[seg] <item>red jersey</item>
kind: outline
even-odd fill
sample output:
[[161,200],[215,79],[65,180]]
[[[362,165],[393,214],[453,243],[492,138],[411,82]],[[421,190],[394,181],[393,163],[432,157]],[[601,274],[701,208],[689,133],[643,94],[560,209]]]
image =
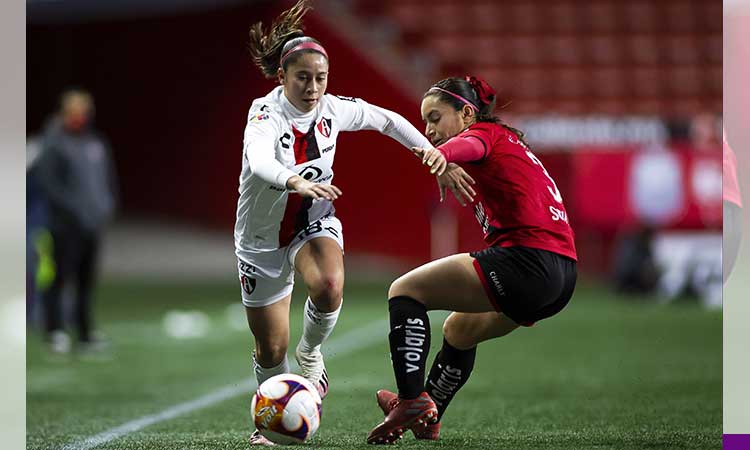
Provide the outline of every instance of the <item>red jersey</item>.
[[733,151],[726,141],[726,137],[724,137],[723,146],[723,199],[735,204],[740,207],[742,206],[741,198],[736,166],[737,166],[736,157]]
[[483,228],[485,241],[488,245],[504,247],[523,246],[550,251],[577,260],[573,232],[570,226],[561,195],[554,181],[540,161],[513,132],[501,125],[490,123],[477,123],[438,147],[448,161],[459,164],[477,183],[474,187],[477,192],[474,203],[475,215]]

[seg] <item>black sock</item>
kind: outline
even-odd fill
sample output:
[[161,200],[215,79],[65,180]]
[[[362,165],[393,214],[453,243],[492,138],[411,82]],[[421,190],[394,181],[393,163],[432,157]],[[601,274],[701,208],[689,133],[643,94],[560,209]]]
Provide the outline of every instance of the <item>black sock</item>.
[[430,328],[426,307],[421,303],[407,296],[397,296],[389,300],[390,328],[389,338],[391,358],[398,389],[399,397],[407,399],[417,398],[424,388],[424,378],[426,362],[430,346]]
[[438,420],[440,420],[448,405],[457,392],[467,381],[473,369],[476,353],[476,347],[468,350],[459,350],[452,346],[444,338],[442,348],[435,358],[425,384],[425,389],[438,407]]

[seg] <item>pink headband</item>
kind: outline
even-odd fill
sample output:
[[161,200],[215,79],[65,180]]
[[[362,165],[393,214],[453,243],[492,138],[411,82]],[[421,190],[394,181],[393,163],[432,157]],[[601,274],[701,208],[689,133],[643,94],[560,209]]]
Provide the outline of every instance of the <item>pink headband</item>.
[[282,56],[280,61],[280,65],[283,66],[285,60],[293,53],[298,51],[307,49],[314,50],[324,55],[328,60],[328,55],[324,48],[319,44],[311,41],[307,41],[297,45],[288,51]]
[[437,87],[434,86],[430,88],[430,91],[435,90],[437,90],[448,94],[461,101],[469,106],[473,109],[478,112],[479,108],[471,102],[465,98],[459,95],[444,89]]

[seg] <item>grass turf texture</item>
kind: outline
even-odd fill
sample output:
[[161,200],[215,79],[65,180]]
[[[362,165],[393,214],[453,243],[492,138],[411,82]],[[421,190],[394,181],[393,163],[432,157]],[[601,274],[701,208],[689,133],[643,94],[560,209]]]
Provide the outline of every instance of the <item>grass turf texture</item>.
[[[516,449],[721,449],[721,313],[704,311],[694,304],[685,302],[669,305],[618,298],[597,284],[580,283],[574,298],[563,314],[480,346],[473,377],[454,400],[444,418],[440,442],[419,442],[408,433],[398,446],[411,448]],[[100,327],[114,340],[110,358],[57,357],[48,353],[36,333],[29,333],[27,348],[27,449],[56,449],[251,377],[249,331],[228,326],[227,307],[239,300],[236,283],[104,283],[99,290],[97,311]],[[366,434],[382,417],[373,397],[377,388],[394,388],[386,340],[386,284],[350,282],[345,289],[345,306],[332,340],[367,324],[383,320],[382,336],[361,350],[329,359],[327,364],[333,387],[324,403],[322,425],[315,438],[302,448],[373,449],[365,443]],[[250,429],[250,392],[193,412],[152,425],[94,448],[117,449],[246,449]],[[167,310],[194,309],[205,312],[212,322],[208,334],[202,338],[176,339],[165,335],[161,322]],[[300,332],[304,294],[298,289],[293,302],[291,348],[295,346]],[[431,361],[442,340],[439,321],[434,320]],[[232,311],[244,317],[241,307]]]

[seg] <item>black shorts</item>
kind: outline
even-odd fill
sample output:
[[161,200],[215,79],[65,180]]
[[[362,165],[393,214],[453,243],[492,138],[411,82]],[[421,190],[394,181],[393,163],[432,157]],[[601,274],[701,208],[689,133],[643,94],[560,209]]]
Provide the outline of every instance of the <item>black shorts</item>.
[[501,312],[520,325],[531,326],[536,322],[554,315],[561,311],[567,304],[572,296],[575,286],[577,277],[576,260],[548,251],[526,247],[515,247],[490,247],[480,251],[470,253],[474,259],[474,266],[496,311]]

